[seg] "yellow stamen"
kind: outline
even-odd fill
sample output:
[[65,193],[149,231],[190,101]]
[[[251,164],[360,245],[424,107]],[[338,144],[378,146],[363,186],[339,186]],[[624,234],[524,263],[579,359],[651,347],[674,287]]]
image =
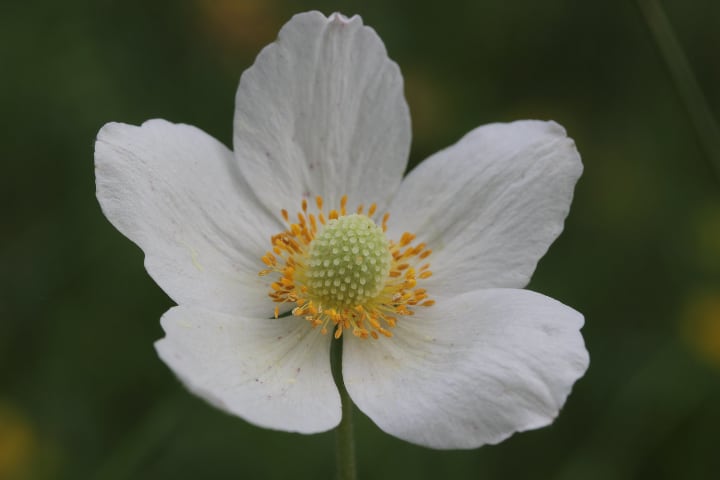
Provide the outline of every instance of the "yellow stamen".
[[341,199],[341,215],[344,216],[347,214],[346,209],[348,199],[347,195],[343,195]]

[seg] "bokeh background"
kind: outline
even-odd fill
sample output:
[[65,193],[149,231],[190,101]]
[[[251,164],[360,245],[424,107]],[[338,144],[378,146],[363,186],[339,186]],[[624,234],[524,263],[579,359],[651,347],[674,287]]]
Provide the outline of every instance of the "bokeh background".
[[[576,385],[559,419],[548,428],[516,435],[502,444],[469,451],[431,451],[388,437],[361,414],[356,422],[360,478],[599,479],[710,479],[720,471],[720,194],[719,164],[703,146],[637,3],[630,1],[583,2],[567,0],[381,1],[179,0],[3,0],[0,4],[0,214],[0,479],[231,479],[332,478],[334,467],[333,433],[305,436],[263,430],[217,411],[186,392],[153,351],[153,342],[163,335],[157,319],[173,304],[144,272],[141,252],[105,220],[94,197],[93,142],[98,129],[108,120],[138,124],[154,116],[196,125],[230,145],[234,96],[239,77],[294,12],[312,9],[360,14],[379,34],[404,73],[414,132],[411,165],[450,144],[478,124],[526,118],[554,119],[564,125],[576,142],[586,165],[564,233],[539,265],[530,287],[571,305],[586,315],[584,334],[591,357],[590,371]],[[715,0],[664,0],[663,5],[705,95],[704,108],[720,116],[720,3]]]

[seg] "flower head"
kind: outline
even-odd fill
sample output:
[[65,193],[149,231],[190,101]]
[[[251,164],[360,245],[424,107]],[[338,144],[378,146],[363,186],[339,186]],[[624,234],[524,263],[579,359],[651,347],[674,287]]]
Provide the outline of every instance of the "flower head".
[[426,160],[403,179],[410,145],[410,123],[399,67],[388,58],[382,40],[358,18],[309,12],[295,16],[242,76],[236,98],[233,151],[195,127],[153,119],[138,127],[116,123],[106,124],[98,134],[95,153],[98,200],[110,221],[144,251],[147,271],[177,304],[161,318],[166,336],[155,344],[159,354],[189,389],[220,408],[263,427],[308,433],[332,429],[340,420],[340,399],[330,371],[329,350],[334,338],[344,337],[343,379],[355,404],[387,433],[433,448],[470,448],[501,441],[513,433],[550,424],[561,408],[572,386],[588,367],[588,356],[579,332],[584,320],[578,312],[543,295],[523,290],[540,258],[561,231],[582,166],[572,141],[555,122],[527,121],[482,126]]

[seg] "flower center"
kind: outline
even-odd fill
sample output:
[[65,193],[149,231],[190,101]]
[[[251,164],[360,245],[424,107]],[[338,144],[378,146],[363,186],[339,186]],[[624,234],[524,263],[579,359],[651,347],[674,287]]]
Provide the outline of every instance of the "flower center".
[[390,270],[391,258],[388,242],[383,231],[368,216],[353,214],[329,221],[310,245],[308,268],[306,272],[309,297],[330,308],[341,310],[363,304],[377,296],[383,288]]
[[[429,263],[421,264],[431,253],[425,244],[411,245],[415,236],[407,232],[397,241],[388,240],[385,235],[389,214],[385,214],[379,227],[373,220],[377,205],[372,204],[365,215],[363,205],[357,208],[356,213],[348,214],[346,210],[347,197],[343,196],[339,210],[331,210],[326,218],[321,197],[316,197],[317,213],[308,212],[307,202],[303,200],[297,222],[291,222],[286,210],[281,211],[289,229],[271,237],[272,251],[261,257],[268,269],[261,271],[259,275],[279,274],[278,280],[272,283],[269,295],[276,303],[294,303],[293,315],[303,317],[314,327],[319,327],[324,335],[330,326],[335,329],[335,338],[339,338],[345,330],[350,330],[356,337],[379,339],[379,333],[390,338],[399,316],[413,316],[415,306],[429,307],[433,305],[425,289],[417,287],[417,281],[430,277]],[[279,316],[279,307],[275,307],[275,318]]]

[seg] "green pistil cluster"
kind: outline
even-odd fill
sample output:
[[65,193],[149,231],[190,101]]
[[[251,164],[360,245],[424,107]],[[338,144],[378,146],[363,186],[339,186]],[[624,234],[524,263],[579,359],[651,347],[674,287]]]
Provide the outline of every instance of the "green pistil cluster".
[[364,304],[378,295],[385,285],[390,269],[392,257],[389,248],[389,244],[382,229],[365,215],[353,214],[329,221],[313,241],[310,248],[307,284],[309,295],[325,308],[342,309]]

